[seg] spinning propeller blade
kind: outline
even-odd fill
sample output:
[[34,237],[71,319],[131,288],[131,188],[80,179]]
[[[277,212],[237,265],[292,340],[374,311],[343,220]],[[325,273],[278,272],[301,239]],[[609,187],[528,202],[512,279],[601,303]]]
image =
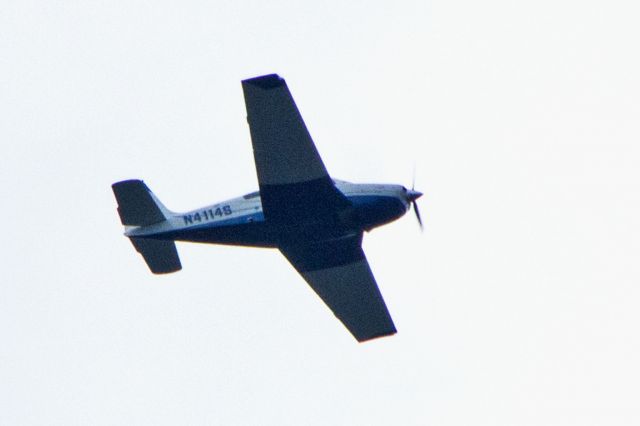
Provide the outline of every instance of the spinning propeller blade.
[[419,211],[418,206],[416,201],[414,200],[412,203],[421,231],[423,231],[424,230],[423,225]]
[[415,164],[414,164],[411,189],[408,193],[408,197],[411,202],[417,218],[421,231],[423,231],[423,224],[421,218],[416,200],[423,195],[421,192],[415,191],[415,175],[416,173]]

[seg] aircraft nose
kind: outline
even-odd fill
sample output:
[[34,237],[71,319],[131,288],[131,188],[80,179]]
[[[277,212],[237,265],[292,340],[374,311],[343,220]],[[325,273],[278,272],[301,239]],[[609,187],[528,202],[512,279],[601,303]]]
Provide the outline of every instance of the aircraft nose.
[[407,190],[407,199],[411,202],[415,201],[423,195],[421,192],[410,189],[411,190]]

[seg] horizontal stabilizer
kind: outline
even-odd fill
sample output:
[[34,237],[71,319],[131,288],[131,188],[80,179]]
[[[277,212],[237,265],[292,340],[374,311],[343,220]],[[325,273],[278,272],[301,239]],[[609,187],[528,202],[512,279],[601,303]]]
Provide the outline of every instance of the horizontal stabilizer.
[[149,238],[130,237],[131,241],[136,249],[143,257],[151,271],[156,274],[164,274],[178,271],[182,269],[181,264],[174,241],[147,239]]
[[164,221],[166,219],[160,208],[152,196],[150,190],[142,180],[127,180],[113,184],[112,188],[118,204],[118,211],[123,225],[136,226],[145,226]]

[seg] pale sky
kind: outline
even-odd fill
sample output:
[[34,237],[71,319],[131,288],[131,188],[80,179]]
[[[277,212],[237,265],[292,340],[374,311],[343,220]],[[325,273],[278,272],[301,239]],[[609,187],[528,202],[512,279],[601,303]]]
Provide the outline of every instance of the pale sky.
[[[48,2],[4,0],[0,11],[0,191],[4,228],[0,290],[0,425],[386,425],[640,425],[640,127],[639,7],[633,1],[504,1],[308,2],[128,1]],[[410,184],[414,167],[425,229],[422,235],[412,213],[365,236],[364,247],[399,334],[359,345],[277,251],[178,243],[184,270],[167,276],[153,276],[122,232],[110,183],[141,177],[171,210],[188,210],[258,189],[240,80],[275,71],[285,78],[332,177],[350,181]]]

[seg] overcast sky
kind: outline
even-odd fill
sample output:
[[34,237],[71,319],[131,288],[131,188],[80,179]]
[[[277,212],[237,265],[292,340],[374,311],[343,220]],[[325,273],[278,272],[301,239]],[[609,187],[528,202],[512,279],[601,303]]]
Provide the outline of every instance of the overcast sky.
[[[0,192],[3,229],[0,292],[0,425],[252,425],[404,424],[410,425],[640,425],[640,312],[640,76],[638,6],[633,1],[409,1],[395,2],[43,1],[3,0],[0,15]],[[184,270],[167,276],[153,276],[123,234],[110,184],[125,178],[142,178],[171,210],[187,210],[257,189],[240,80],[274,71],[285,77],[332,177],[351,181],[411,184],[414,166],[425,230],[421,235],[413,214],[365,236],[364,247],[399,332],[394,336],[359,345],[277,251],[178,243]]]

